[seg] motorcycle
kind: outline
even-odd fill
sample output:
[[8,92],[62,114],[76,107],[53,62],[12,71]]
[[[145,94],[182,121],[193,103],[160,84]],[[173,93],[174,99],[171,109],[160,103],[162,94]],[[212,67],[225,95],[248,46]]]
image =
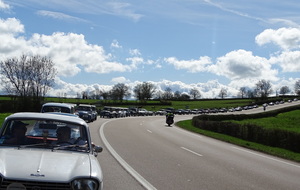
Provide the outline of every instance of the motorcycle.
[[169,125],[167,126],[171,126],[174,122],[174,115],[167,115],[166,118],[166,123]]

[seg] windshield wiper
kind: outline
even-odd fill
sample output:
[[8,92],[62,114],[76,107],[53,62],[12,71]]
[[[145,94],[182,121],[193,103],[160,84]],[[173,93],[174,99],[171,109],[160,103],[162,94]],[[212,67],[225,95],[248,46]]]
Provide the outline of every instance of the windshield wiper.
[[39,143],[37,144],[32,144],[24,145],[20,145],[19,144],[18,149],[32,147],[42,147],[40,146],[44,147],[48,147],[50,145],[47,143]]
[[88,145],[79,145],[75,144],[73,145],[53,145],[52,151],[57,150],[63,150],[78,151],[85,152],[89,150],[87,146]]

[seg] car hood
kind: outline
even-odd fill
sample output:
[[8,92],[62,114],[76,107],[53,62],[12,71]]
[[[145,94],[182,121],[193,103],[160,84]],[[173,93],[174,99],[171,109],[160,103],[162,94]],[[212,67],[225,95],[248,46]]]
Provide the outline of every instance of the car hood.
[[75,176],[90,177],[91,173],[90,154],[84,153],[78,153],[63,151],[59,151],[53,152],[47,149],[40,150],[30,149],[26,149],[8,148],[6,149],[0,149],[0,173],[5,177],[12,179],[33,180],[40,181],[56,181],[67,182],[74,178]]

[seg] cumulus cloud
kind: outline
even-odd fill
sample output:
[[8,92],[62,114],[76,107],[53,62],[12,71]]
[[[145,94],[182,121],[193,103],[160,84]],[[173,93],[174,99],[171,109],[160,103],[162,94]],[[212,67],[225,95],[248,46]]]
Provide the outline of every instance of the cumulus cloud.
[[11,9],[10,5],[7,4],[1,0],[0,1],[0,10],[5,10],[3,11],[10,10]]
[[124,77],[115,77],[117,78],[113,78],[111,81],[111,82],[116,84],[119,83],[128,83],[131,81],[129,80]]
[[165,58],[164,61],[172,65],[178,70],[179,70],[183,69],[188,71],[189,72],[193,73],[206,71],[208,65],[212,64],[210,57],[206,56],[202,56],[204,57],[201,57],[197,60],[179,60],[175,57],[173,57]]
[[281,28],[276,30],[272,29],[268,29],[263,31],[263,32],[256,36],[255,40],[257,44],[261,46],[270,43],[272,43],[276,45],[285,50],[289,50],[296,49],[300,48],[300,29],[298,28]]
[[259,79],[263,78],[267,80],[277,80],[276,75],[278,74],[278,70],[272,69],[271,65],[267,59],[262,57],[252,55],[252,52],[243,50],[237,50],[228,53],[224,56],[218,58],[216,64],[210,67],[209,70],[214,73],[218,75],[227,77],[228,79],[235,80],[239,80],[249,78]]
[[20,34],[20,33],[24,33],[24,27],[18,19],[14,18],[9,18],[7,19],[0,19],[0,35],[10,35],[14,36]]
[[114,61],[112,55],[105,52],[104,48],[102,46],[90,44],[85,40],[84,35],[80,34],[56,32],[51,35],[43,35],[35,33],[28,39],[19,35],[24,33],[24,27],[20,22],[20,21],[14,18],[10,18],[5,20],[0,19],[0,33],[1,39],[0,50],[0,56],[3,58],[7,58],[13,56],[18,56],[23,53],[27,53],[38,54],[51,57],[58,71],[58,76],[73,76],[81,72],[82,67],[87,72],[101,73],[120,72],[130,71],[131,70],[130,66]]
[[277,65],[281,66],[283,72],[299,72],[300,70],[300,51],[289,51],[287,52],[283,52],[281,53],[277,56],[272,56],[270,60],[270,62],[274,64],[279,64]]

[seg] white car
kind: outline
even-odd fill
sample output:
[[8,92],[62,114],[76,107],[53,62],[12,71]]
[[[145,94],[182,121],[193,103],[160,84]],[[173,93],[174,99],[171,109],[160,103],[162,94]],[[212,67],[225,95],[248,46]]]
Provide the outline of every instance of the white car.
[[[77,117],[44,113],[16,113],[6,118],[0,131],[0,179],[1,177],[0,189],[17,189],[21,190],[29,189],[40,190],[44,189],[87,190],[103,190],[103,174],[99,163],[96,157],[98,153],[102,151],[101,147],[92,144],[89,129],[87,123],[83,120]],[[68,128],[70,140],[63,142],[59,141],[60,135],[57,134],[60,128]]]

